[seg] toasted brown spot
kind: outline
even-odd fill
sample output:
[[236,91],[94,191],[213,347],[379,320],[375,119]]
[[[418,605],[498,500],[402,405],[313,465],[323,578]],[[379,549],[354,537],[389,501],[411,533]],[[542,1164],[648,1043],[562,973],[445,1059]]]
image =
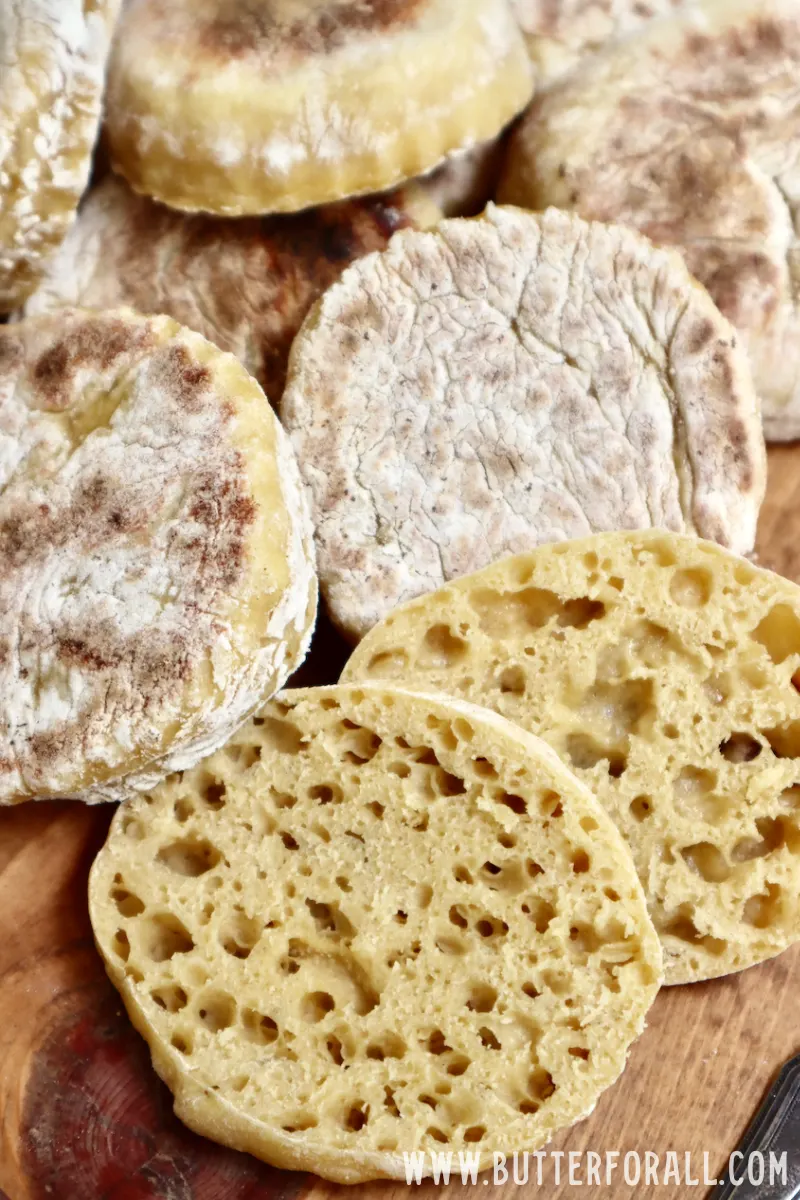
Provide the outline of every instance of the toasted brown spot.
[[373,0],[369,3],[357,0],[332,0],[328,5],[301,18],[287,23],[267,11],[265,4],[251,1],[239,4],[234,15],[223,14],[197,31],[202,51],[221,59],[259,55],[264,61],[272,63],[322,55],[335,51],[358,35],[385,34],[413,23],[424,0]]
[[693,329],[689,339],[689,350],[693,353],[698,353],[704,349],[714,337],[715,333],[715,329],[714,325],[708,318],[699,321]]

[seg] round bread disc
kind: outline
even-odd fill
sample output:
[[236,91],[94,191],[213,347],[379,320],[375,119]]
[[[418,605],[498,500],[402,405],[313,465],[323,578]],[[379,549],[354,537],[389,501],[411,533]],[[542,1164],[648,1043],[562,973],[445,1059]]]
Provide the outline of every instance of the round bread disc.
[[536,68],[538,85],[548,85],[574,68],[609,43],[630,35],[652,20],[673,14],[682,6],[696,0],[511,0],[515,15],[527,39],[530,54]]
[[123,798],[134,788],[152,785],[170,770],[185,769],[219,746],[259,703],[277,690],[304,655],[315,616],[316,587],[308,516],[292,451],[261,390],[237,361],[166,317],[149,319],[127,310],[101,314],[71,309],[0,329],[0,804],[57,796],[96,801]]
[[589,224],[553,209],[542,216],[491,207],[482,219],[445,221],[434,233],[400,233],[384,253],[369,256],[350,268],[311,311],[294,345],[281,412],[311,496],[321,584],[334,621],[352,638],[360,637],[396,605],[486,565],[500,556],[557,540],[607,530],[660,526],[710,537],[742,553],[751,549],[766,476],[757,398],[732,329],[674,252],[657,248],[632,230]]
[[120,0],[17,0],[3,4],[0,16],[0,281],[0,312],[7,312],[19,305],[36,285],[49,257],[65,236],[89,178],[93,150],[101,117],[105,68]]
[[423,187],[416,184],[382,197],[345,202],[293,216],[234,220],[179,213],[135,194],[120,178],[108,178],[89,197],[42,283],[26,304],[24,315],[37,315],[70,305],[101,309],[128,305],[143,313],[166,314],[238,357],[276,404],[282,395],[290,346],[311,306],[349,263],[367,253],[384,248],[397,229],[434,226],[442,213]]
[[386,188],[429,170],[448,155],[496,135],[527,104],[532,92],[532,72],[524,40],[506,0],[310,0],[146,0],[132,0],[124,11],[109,74],[108,135],[113,164],[138,190],[179,209],[231,215],[292,211]]
[[800,762],[800,588],[708,543],[653,531],[607,535],[545,548],[497,564],[398,611],[361,643],[344,673],[345,680],[403,680],[409,686],[447,691],[486,704],[546,740],[601,800],[631,848],[664,949],[667,983],[693,982],[743,969],[779,953],[800,938]]
[[688,265],[738,331],[749,353],[768,438],[785,441],[800,436],[800,312],[798,303],[800,248],[795,230],[800,199],[800,175],[792,148],[800,137],[797,79],[800,68],[800,9],[794,0],[705,0],[617,45],[536,101],[512,140],[500,195],[507,202],[537,209],[554,204],[592,220],[619,221],[680,250]]
[[660,983],[661,952],[630,857],[610,818],[546,745],[485,710],[445,699],[368,686],[284,692],[204,764],[120,809],[90,877],[90,910],[97,943],[134,1023],[150,1045],[155,1068],[175,1094],[175,1111],[193,1130],[282,1167],[307,1170],[342,1183],[405,1175],[404,1152],[472,1151],[485,1168],[496,1151],[531,1151],[592,1110],[600,1094],[619,1074]]

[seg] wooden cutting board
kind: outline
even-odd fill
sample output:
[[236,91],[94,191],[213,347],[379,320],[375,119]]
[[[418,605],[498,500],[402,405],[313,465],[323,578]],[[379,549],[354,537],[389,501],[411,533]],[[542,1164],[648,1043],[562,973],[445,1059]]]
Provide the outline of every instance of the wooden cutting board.
[[[0,1200],[177,1200],[292,1200],[311,1193],[319,1200],[342,1191],[311,1177],[272,1170],[244,1155],[226,1151],[189,1133],[172,1117],[170,1096],[151,1070],[145,1045],[130,1027],[93,947],[84,896],[89,865],[107,830],[111,811],[72,804],[32,804],[0,813]],[[622,1080],[603,1097],[592,1117],[552,1144],[555,1149],[609,1151],[691,1152],[697,1165],[707,1151],[712,1173],[720,1172],[783,1061],[800,1049],[800,946],[775,961],[726,980],[662,991]],[[772,449],[769,497],[762,518],[758,550],[761,563],[800,581],[800,447]],[[309,684],[334,681],[347,653],[328,628],[323,628],[301,682]],[[349,1190],[353,1200],[384,1200],[406,1193],[405,1185],[383,1183]],[[523,1190],[555,1200],[587,1196],[586,1190],[553,1185]],[[703,1195],[705,1188],[659,1187],[663,1199]],[[618,1181],[603,1194],[620,1198],[642,1193]],[[419,1189],[430,1200],[440,1189],[427,1183]],[[452,1184],[449,1193],[468,1190]]]

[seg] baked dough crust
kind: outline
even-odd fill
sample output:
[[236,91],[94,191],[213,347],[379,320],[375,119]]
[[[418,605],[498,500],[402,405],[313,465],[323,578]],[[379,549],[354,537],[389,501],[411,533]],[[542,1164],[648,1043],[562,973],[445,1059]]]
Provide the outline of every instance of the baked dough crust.
[[114,801],[194,763],[224,742],[255,707],[279,688],[304,656],[315,617],[316,589],[310,526],[299,477],[290,447],[261,390],[236,360],[166,317],[146,318],[127,309],[103,314],[70,309],[0,329],[0,805],[51,797]]
[[495,136],[529,101],[534,84],[524,40],[505,0],[302,0],[151,0],[132,0],[124,12],[110,70],[107,125],[112,162],[136,189],[178,209],[240,215],[299,210],[359,194],[379,192],[432,168],[447,156]]

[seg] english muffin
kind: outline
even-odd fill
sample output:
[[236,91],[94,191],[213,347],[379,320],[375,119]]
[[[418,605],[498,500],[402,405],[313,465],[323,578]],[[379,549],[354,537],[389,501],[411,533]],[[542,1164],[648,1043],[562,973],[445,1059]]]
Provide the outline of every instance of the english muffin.
[[232,216],[297,210],[359,194],[381,191],[428,170],[448,156],[494,136],[528,103],[534,82],[523,39],[507,0],[327,0],[171,0],[130,0],[122,18],[110,69],[107,128],[112,162],[136,189],[176,208]]
[[315,618],[316,589],[309,521],[292,451],[262,392],[236,360],[166,317],[147,318],[127,310],[100,313],[69,309],[0,328],[0,805],[54,796],[95,801],[120,799],[176,770],[186,769],[221,745],[257,705],[277,690],[303,658]]
[[619,221],[680,250],[691,272],[704,284],[749,351],[768,438],[784,440],[800,436],[800,325],[797,224],[800,176],[797,165],[800,123],[796,84],[800,63],[800,10],[794,0],[702,0],[672,20],[659,22],[607,51],[556,89],[538,98],[512,140],[500,193],[504,200],[537,209],[554,204],[592,220]]
[[547,746],[491,713],[461,702],[370,686],[285,692],[208,761],[119,810],[90,878],[90,908],[97,943],[134,1023],[149,1043],[155,1068],[174,1093],[176,1114],[196,1131],[282,1167],[306,1170],[342,1183],[405,1177],[404,1151],[472,1150],[485,1168],[496,1150],[532,1150],[587,1113],[620,1072],[661,980],[661,952],[629,854],[608,816]]
[[49,259],[66,234],[89,178],[92,152],[100,124],[105,68],[120,0],[17,0],[5,3],[0,14],[0,300],[0,313],[8,312],[20,304],[35,287]]
[[800,588],[709,543],[656,531],[610,534],[549,547],[502,562],[397,611],[362,642],[344,673],[345,681],[374,680],[451,693],[491,707],[547,741],[602,802],[629,844],[664,948],[667,983],[688,983],[743,969],[779,953],[800,938],[800,695]]
[[86,200],[77,221],[38,288],[24,307],[24,315],[39,315],[72,304],[101,310],[126,304],[144,313],[166,314],[237,356],[263,387],[273,404],[281,400],[290,346],[310,307],[350,262],[369,252],[384,248],[397,229],[434,226],[443,214],[424,186],[414,184],[388,195],[327,206],[297,215],[236,220],[178,213],[134,193],[120,178],[107,178]]
[[487,565],[501,555],[592,532],[656,525],[701,534],[740,552],[751,551],[765,483],[764,449],[757,403],[746,360],[732,329],[674,251],[659,249],[630,229],[594,224],[555,210],[536,216],[519,210],[490,207],[480,219],[446,221],[433,232],[400,232],[385,252],[368,256],[349,268],[310,312],[292,350],[281,416],[293,442],[311,499],[321,584],[332,618],[348,637],[358,639],[398,604]]

